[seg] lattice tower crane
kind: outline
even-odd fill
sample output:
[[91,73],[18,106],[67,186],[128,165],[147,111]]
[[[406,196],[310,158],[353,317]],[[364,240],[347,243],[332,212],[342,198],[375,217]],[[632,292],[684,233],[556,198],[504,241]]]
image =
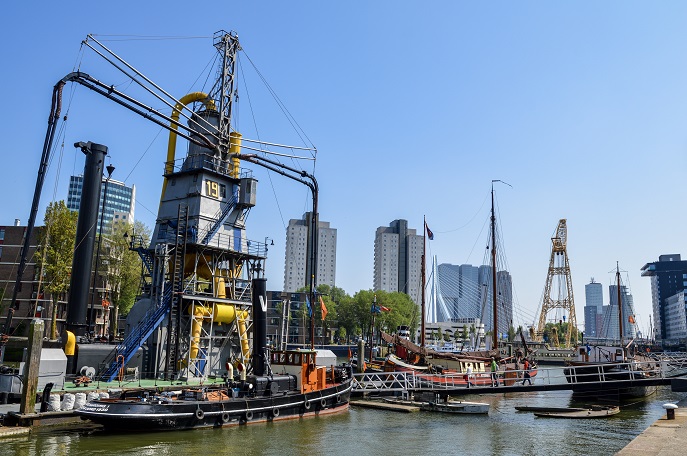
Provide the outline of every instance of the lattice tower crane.
[[[560,219],[556,231],[555,236],[551,238],[552,242],[551,254],[539,320],[536,334],[537,340],[542,341],[546,323],[546,318],[549,312],[555,309],[562,309],[568,314],[568,327],[563,340],[565,346],[569,346],[577,328],[573,290],[567,250],[567,228],[566,219]],[[555,281],[558,286],[556,290],[552,290]],[[551,292],[556,291],[556,298],[552,297]]]

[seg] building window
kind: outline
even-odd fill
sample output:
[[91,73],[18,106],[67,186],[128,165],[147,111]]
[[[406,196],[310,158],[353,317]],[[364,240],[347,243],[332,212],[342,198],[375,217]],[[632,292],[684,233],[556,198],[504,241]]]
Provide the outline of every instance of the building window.
[[0,229],[0,240],[4,240],[5,236],[5,229]]

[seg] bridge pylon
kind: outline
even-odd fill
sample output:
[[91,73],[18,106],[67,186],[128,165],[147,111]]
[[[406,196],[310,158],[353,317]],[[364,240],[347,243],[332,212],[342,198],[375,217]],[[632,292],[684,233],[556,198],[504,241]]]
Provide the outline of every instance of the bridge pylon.
[[540,315],[536,333],[537,340],[542,341],[547,320],[547,316],[553,309],[563,309],[567,316],[567,331],[563,334],[559,333],[557,338],[562,338],[563,346],[569,346],[577,341],[573,340],[573,334],[577,334],[577,326],[572,282],[567,249],[567,228],[566,219],[560,219],[555,234],[552,238],[552,246],[550,260],[542,302]]

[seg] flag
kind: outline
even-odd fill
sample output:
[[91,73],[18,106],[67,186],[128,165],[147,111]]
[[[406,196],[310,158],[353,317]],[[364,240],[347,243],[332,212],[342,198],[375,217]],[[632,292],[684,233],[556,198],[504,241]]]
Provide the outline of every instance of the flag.
[[380,313],[383,311],[384,311],[388,312],[393,310],[384,306],[377,305],[373,303],[371,309],[371,313]]
[[328,313],[328,311],[323,300],[322,296],[319,296],[319,298],[321,309],[322,320],[324,320],[326,317]]
[[634,315],[629,315],[628,320],[629,323],[634,324],[635,324],[635,319]]
[[427,237],[431,240],[433,240],[434,236],[432,231],[431,231],[425,221],[425,226],[427,234]]
[[308,312],[308,316],[312,317],[312,309],[310,301],[308,297],[306,295],[306,304]]

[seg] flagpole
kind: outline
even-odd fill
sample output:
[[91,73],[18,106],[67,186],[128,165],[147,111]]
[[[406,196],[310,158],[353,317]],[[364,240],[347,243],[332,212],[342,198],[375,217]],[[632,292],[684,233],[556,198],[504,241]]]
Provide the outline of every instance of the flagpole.
[[426,275],[425,270],[426,258],[426,230],[427,232],[426,216],[423,216],[423,245],[421,273],[421,289],[421,333],[421,346],[424,350],[425,344],[425,311],[426,313],[425,304],[425,287]]

